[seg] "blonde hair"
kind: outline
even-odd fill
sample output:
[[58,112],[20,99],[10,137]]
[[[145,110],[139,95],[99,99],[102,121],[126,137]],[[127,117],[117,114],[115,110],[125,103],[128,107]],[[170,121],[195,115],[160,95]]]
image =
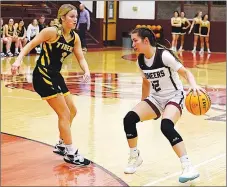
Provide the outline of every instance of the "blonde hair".
[[72,10],[77,10],[76,7],[70,4],[63,4],[59,9],[58,11],[57,18],[59,20],[59,24],[56,26],[58,27],[57,31],[58,35],[61,35],[62,33],[62,24],[61,24],[62,22],[61,17],[66,15],[66,14]]

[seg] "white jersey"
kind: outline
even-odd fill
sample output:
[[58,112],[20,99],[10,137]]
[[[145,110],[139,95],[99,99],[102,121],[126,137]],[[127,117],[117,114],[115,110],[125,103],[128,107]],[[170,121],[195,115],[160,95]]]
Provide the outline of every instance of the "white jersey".
[[142,77],[146,78],[150,83],[151,84],[150,89],[150,95],[153,95],[163,99],[168,98],[173,95],[180,91],[180,92],[183,91],[183,86],[178,74],[177,71],[183,66],[169,51],[162,48],[156,48],[156,51],[152,58],[148,59],[147,60],[143,54],[139,55],[137,62],[142,74]]

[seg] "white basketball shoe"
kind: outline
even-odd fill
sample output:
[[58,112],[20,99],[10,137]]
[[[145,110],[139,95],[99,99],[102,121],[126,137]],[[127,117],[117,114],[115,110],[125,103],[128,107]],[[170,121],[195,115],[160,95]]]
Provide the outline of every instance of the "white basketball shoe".
[[188,181],[189,181],[193,180],[199,177],[200,175],[196,169],[192,166],[190,162],[186,162],[182,163],[182,165],[183,171],[179,178],[179,182],[184,183]]
[[124,171],[125,174],[132,174],[136,172],[137,167],[139,167],[142,163],[143,161],[140,155],[140,151],[138,149],[138,154],[134,156],[131,156],[131,154],[128,160],[128,164]]

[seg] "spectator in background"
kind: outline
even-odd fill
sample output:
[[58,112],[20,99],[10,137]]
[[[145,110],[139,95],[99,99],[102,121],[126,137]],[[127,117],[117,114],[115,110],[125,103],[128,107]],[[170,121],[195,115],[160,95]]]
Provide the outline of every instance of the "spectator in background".
[[210,26],[210,21],[208,19],[208,14],[205,14],[202,18],[202,20],[200,24],[200,39],[201,45],[200,54],[203,53],[204,53],[204,38],[205,40],[206,45],[207,49],[207,52],[210,53],[211,53],[209,46],[209,42]]
[[181,28],[181,45],[179,49],[179,51],[183,51],[184,42],[184,38],[186,33],[186,31],[191,25],[191,24],[187,18],[185,16],[185,12],[182,11],[180,15],[181,15],[181,25],[182,23]]
[[[27,29],[27,36],[29,43],[39,32],[39,28],[37,19],[33,19],[32,23],[30,24],[29,25]],[[40,45],[36,47],[35,46],[36,53],[39,54],[40,54],[41,50]]]
[[176,52],[177,50],[177,41],[181,33],[181,18],[179,17],[179,13],[178,11],[174,11],[174,17],[171,18],[172,34],[172,50]]
[[46,28],[45,20],[45,16],[43,15],[41,15],[39,19],[39,25],[38,23],[39,27],[39,32],[42,32],[40,31],[44,29],[45,28]]
[[199,32],[200,25],[202,18],[202,11],[199,11],[194,18],[192,24],[190,28],[189,33],[189,35],[194,27],[194,46],[192,52],[193,53],[197,52],[196,51],[196,47],[198,42],[199,34],[200,36],[200,30]]
[[6,55],[3,51],[3,44],[6,44],[6,52],[10,52],[11,41],[9,41],[5,35],[5,26],[3,26],[3,20],[1,17],[1,23],[0,21],[1,27],[1,50],[0,48],[1,52],[0,50],[1,54],[1,57],[5,57]]
[[81,3],[79,7],[80,9],[80,14],[78,23],[77,28],[78,31],[79,29],[79,35],[81,42],[82,49],[83,51],[87,51],[86,40],[86,30],[89,30],[90,28],[90,15],[88,11],[89,10],[86,10],[84,5],[82,4]]
[[24,27],[24,22],[25,21],[21,20],[20,19],[19,24],[18,23],[15,27],[19,42],[19,46],[20,50],[21,51],[26,44],[27,43],[26,30],[25,25]]
[[6,55],[12,57],[13,55],[10,50],[12,42],[15,42],[15,51],[14,55],[16,56],[19,55],[18,49],[19,43],[18,36],[17,38],[16,31],[14,25],[14,21],[11,17],[11,19],[9,19],[8,24],[5,25],[5,35],[10,44],[8,45],[10,46],[7,50],[7,51]]

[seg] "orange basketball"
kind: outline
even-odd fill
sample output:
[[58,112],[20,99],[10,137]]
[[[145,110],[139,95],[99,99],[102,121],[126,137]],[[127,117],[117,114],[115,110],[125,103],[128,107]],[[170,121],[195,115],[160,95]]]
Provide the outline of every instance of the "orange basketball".
[[162,28],[159,24],[158,26],[157,24],[156,29],[160,31]]
[[156,26],[154,25],[152,25],[151,28],[154,32],[156,30]]
[[156,38],[160,38],[160,33],[156,33],[155,36]]
[[145,28],[146,28],[146,25],[143,25],[140,27]]
[[151,25],[147,25],[147,28],[150,29],[151,29]]
[[141,28],[141,25],[136,25],[136,28]]
[[197,92],[195,96],[193,95],[193,91],[191,91],[186,97],[185,101],[185,105],[187,109],[191,114],[198,115],[203,115],[210,109],[211,105],[211,101],[209,95],[206,93],[202,92],[202,93],[200,96]]

